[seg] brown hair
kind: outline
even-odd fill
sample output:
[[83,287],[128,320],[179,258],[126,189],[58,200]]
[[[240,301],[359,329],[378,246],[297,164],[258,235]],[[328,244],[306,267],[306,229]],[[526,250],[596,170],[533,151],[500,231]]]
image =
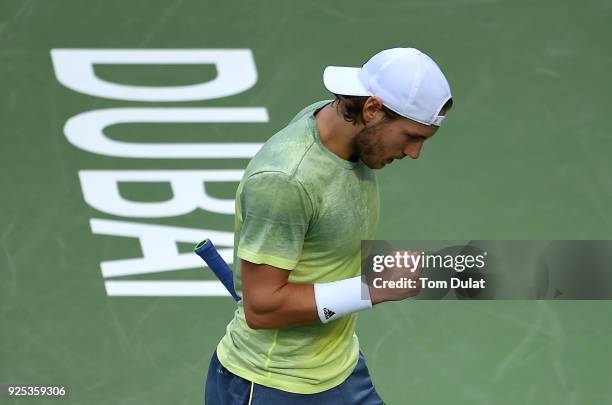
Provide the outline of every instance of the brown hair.
[[[342,113],[345,121],[350,122],[355,125],[364,123],[362,115],[363,107],[366,101],[370,97],[366,96],[351,96],[334,94],[335,98],[331,105],[335,104],[338,112]],[[385,118],[391,120],[401,118],[403,117],[383,105],[382,108],[385,114]],[[441,110],[441,113],[446,113],[453,106],[453,101],[451,97],[444,105]]]

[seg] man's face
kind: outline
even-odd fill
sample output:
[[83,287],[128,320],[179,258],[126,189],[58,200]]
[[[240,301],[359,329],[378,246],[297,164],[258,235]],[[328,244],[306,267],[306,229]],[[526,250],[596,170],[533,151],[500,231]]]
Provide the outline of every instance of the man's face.
[[393,119],[381,118],[375,122],[367,124],[365,128],[357,134],[355,140],[356,152],[361,160],[369,167],[373,169],[379,169],[392,162],[396,159],[401,159],[408,155],[414,159],[418,159],[424,141],[434,135],[438,128],[434,126],[430,126],[419,123],[406,118]]

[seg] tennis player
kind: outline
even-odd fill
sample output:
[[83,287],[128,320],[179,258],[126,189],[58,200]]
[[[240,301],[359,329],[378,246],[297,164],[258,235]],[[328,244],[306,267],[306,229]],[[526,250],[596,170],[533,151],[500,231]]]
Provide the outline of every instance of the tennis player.
[[234,281],[238,294],[243,297],[210,363],[205,392],[205,403],[209,405],[244,404],[382,404],[373,385],[355,334],[356,312],[386,301],[406,299],[418,293],[417,289],[384,289],[362,288],[360,273],[360,241],[374,237],[379,217],[379,195],[374,171],[406,156],[417,160],[424,142],[435,134],[452,104],[449,84],[437,64],[425,54],[413,48],[396,48],[382,51],[374,56],[362,67],[326,67],[323,77],[325,87],[336,96],[334,100],[317,102],[305,108],[284,128],[268,140],[248,165],[236,195]]

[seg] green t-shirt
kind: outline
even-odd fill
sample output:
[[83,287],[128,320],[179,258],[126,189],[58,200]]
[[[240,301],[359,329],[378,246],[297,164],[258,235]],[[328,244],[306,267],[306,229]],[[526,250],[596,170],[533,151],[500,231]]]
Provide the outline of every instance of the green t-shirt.
[[[360,274],[360,241],[374,238],[379,216],[379,195],[374,172],[362,163],[343,160],[325,147],[321,142],[314,112],[330,101],[322,101],[309,106],[298,114],[289,125],[269,139],[251,161],[238,188],[236,197],[234,281],[238,294],[242,295],[240,258],[258,264],[264,263],[290,271],[289,281],[293,283],[329,282],[354,277]],[[241,300],[217,350],[220,362],[233,373],[258,384],[291,392],[307,394],[321,392],[342,383],[353,370],[358,359],[359,345],[355,330],[356,314],[346,316],[326,324],[318,322],[303,326],[274,329],[251,329],[246,322]]]

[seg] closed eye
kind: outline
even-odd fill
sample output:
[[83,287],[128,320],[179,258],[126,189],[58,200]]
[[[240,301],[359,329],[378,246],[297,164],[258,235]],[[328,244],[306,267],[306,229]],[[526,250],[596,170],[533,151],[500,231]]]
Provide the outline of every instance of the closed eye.
[[421,135],[411,134],[407,133],[406,136],[411,140],[418,141],[423,140],[423,141],[427,139],[427,137]]

